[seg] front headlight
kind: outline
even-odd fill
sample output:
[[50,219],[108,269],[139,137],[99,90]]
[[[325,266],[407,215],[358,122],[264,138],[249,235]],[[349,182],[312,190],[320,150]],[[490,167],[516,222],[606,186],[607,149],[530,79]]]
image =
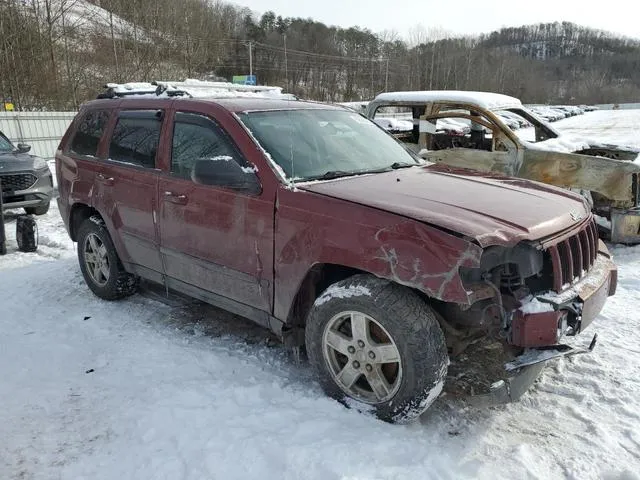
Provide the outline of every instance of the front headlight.
[[522,242],[512,247],[492,246],[485,249],[481,258],[480,266],[475,268],[461,267],[459,271],[460,276],[464,285],[467,286],[477,283],[482,283],[486,275],[490,275],[493,270],[497,267],[507,265],[515,265],[521,281],[532,276],[536,275],[542,271],[544,264],[543,252],[539,250],[533,245]]
[[38,157],[34,159],[34,167],[32,167],[36,170],[41,170],[48,169],[48,165],[46,161],[41,158]]

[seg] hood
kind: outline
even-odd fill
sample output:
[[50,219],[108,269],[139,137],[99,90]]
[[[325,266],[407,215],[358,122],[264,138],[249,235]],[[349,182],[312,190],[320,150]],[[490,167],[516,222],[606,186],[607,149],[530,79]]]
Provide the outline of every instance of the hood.
[[536,240],[552,235],[576,225],[590,214],[581,197],[566,190],[544,184],[520,179],[482,173],[464,169],[452,169],[441,164],[424,167],[415,167],[377,174],[347,177],[330,181],[298,184],[296,188],[376,208],[421,221],[474,238],[481,246],[496,245],[512,245],[522,240]]
[[37,165],[35,164],[44,162],[39,157],[23,153],[0,153],[0,174],[17,172],[28,171],[39,169],[43,169],[46,165],[46,163],[42,165]]

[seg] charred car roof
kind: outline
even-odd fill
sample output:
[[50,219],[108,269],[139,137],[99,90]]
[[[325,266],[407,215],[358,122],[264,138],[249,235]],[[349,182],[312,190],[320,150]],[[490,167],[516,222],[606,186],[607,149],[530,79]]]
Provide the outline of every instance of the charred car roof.
[[434,91],[410,91],[388,92],[380,94],[370,103],[419,102],[444,102],[467,103],[474,104],[486,109],[490,110],[509,107],[521,107],[522,103],[519,99],[507,95],[489,92],[471,91],[439,90]]

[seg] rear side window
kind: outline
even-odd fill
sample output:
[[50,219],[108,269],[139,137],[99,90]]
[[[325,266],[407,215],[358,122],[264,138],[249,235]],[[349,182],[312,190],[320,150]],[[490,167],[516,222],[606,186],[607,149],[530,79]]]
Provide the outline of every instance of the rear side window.
[[98,145],[103,134],[109,117],[109,112],[105,110],[90,110],[83,115],[72,141],[70,148],[73,152],[80,155],[93,156],[97,156]]
[[160,135],[162,112],[157,110],[149,111],[143,110],[135,111],[121,111],[118,116],[118,120],[112,136],[109,148],[109,159],[116,161],[128,163],[150,168],[155,168],[155,159]]

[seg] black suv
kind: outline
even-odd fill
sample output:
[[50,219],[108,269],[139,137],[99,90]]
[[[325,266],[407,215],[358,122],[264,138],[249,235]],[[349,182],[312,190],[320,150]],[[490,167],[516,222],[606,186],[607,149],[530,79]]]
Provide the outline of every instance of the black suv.
[[31,146],[23,144],[15,145],[0,131],[0,178],[3,200],[3,209],[24,208],[27,214],[42,215],[48,212],[53,191],[53,184],[52,175],[48,165],[44,160],[36,156],[28,154]]

